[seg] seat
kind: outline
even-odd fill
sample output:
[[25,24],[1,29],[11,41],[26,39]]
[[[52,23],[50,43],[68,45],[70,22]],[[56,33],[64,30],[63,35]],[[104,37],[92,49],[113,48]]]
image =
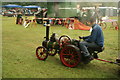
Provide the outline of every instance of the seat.
[[106,48],[102,47],[98,47],[100,48],[95,48],[92,50],[97,51],[97,53],[101,52]]
[[91,48],[89,46],[88,50],[89,52],[94,53],[94,52],[97,53],[101,52],[106,48],[102,47]]
[[98,58],[98,55],[97,54],[101,52],[106,48],[102,47],[98,47],[96,48],[88,48],[88,52],[89,51],[91,55],[93,55],[94,58]]

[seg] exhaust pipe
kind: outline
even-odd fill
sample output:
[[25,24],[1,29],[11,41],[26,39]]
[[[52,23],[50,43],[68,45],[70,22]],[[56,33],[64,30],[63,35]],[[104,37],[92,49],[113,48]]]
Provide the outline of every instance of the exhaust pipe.
[[46,18],[43,20],[46,21],[47,25],[46,23],[46,37],[43,38],[46,38],[46,41],[50,40],[49,39],[49,29],[50,25],[49,20],[50,19]]

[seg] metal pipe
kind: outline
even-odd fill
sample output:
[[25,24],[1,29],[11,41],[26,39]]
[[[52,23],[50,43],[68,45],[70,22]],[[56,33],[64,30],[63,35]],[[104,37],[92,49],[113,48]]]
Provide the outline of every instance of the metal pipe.
[[117,64],[119,67],[120,65],[118,62],[114,62],[101,59],[95,58],[94,59],[101,61],[110,63],[115,64]]
[[44,20],[47,22],[46,29],[46,38],[45,36],[47,42],[49,39],[49,30],[50,24],[49,23],[49,19]]
[[46,29],[46,41],[50,40],[49,39],[49,26],[47,24]]

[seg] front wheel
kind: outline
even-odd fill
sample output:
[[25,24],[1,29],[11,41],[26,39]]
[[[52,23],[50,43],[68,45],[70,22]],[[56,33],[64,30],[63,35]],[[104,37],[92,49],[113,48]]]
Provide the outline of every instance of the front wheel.
[[36,55],[39,60],[46,60],[46,59],[48,56],[48,52],[46,48],[41,46],[40,46],[36,48]]
[[56,55],[57,51],[56,49],[51,49],[53,48],[49,49],[49,51],[48,52],[50,56],[52,56]]

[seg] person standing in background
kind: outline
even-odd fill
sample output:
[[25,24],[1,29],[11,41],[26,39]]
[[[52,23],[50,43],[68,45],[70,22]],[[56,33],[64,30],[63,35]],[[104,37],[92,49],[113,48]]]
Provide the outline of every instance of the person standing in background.
[[80,5],[77,5],[77,16],[80,22],[82,19],[82,13]]
[[22,18],[22,12],[20,11],[17,13],[16,24],[22,24],[23,19]]

